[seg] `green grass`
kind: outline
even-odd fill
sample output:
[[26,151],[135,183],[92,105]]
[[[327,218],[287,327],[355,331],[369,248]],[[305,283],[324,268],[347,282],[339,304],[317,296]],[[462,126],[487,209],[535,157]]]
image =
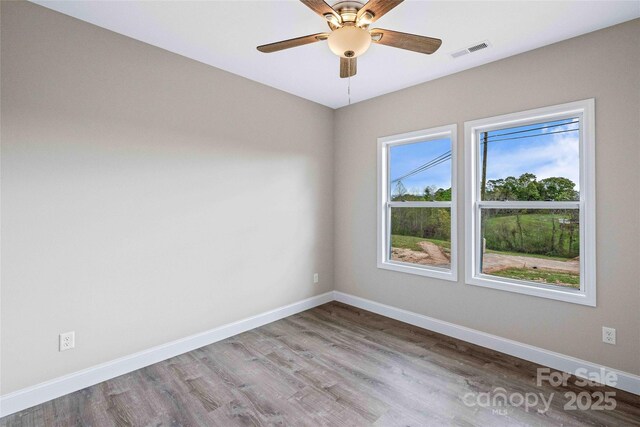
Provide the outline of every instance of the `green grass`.
[[494,272],[490,274],[492,275],[520,280],[541,282],[554,285],[561,284],[569,285],[570,287],[579,289],[580,285],[580,278],[578,274],[565,273],[561,272],[554,272],[546,270],[518,269],[520,268],[510,268],[503,270]]
[[426,239],[423,239],[411,236],[396,235],[392,235],[391,244],[392,247],[409,249],[415,251],[422,251],[422,249],[418,243]]
[[415,251],[422,251],[422,249],[419,245],[419,242],[428,241],[433,243],[445,249],[450,250],[451,244],[450,242],[441,240],[433,239],[421,238],[413,236],[395,235],[391,235],[391,246],[398,248],[403,248]]
[[551,256],[539,254],[535,254],[527,253],[512,251],[500,251],[488,249],[485,252],[490,253],[507,255],[520,256],[524,256],[528,257],[544,259],[548,259],[562,261],[567,261],[573,258],[562,257],[558,256]]

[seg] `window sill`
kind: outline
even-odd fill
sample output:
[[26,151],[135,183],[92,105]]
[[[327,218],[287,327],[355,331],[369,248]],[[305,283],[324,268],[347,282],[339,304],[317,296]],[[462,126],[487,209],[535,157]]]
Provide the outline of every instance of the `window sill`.
[[453,267],[451,270],[434,267],[421,267],[406,263],[384,261],[386,262],[378,262],[377,268],[383,269],[417,275],[435,278],[450,281],[457,281],[457,273]]
[[596,307],[595,295],[594,291],[590,294],[576,289],[564,289],[556,286],[534,285],[524,281],[514,280],[502,280],[498,277],[482,274],[471,277],[467,277],[466,282],[469,285],[477,286],[511,292],[566,302]]

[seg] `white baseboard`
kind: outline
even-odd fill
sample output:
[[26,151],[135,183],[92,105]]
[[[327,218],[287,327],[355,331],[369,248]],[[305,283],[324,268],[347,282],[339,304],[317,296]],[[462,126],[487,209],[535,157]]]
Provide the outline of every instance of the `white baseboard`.
[[0,418],[59,397],[170,358],[216,342],[334,300],[332,291],[310,298],[235,322],[231,323],[197,334],[92,367],[20,390],[0,397]]
[[0,418],[76,391],[213,343],[303,311],[334,300],[410,324],[549,367],[573,374],[579,369],[584,369],[588,372],[611,372],[617,376],[616,388],[640,395],[640,376],[635,375],[536,347],[429,317],[337,291],[332,291],[285,306],[270,311],[143,351],[20,390],[0,397]]
[[[334,297],[337,301],[394,319],[429,330],[523,359],[564,372],[575,374],[579,369],[589,373],[613,373],[617,379],[616,384],[607,384],[622,390],[640,395],[640,376],[618,370],[558,353],[486,333],[394,307],[334,290]],[[600,378],[608,378],[610,375],[604,375]]]

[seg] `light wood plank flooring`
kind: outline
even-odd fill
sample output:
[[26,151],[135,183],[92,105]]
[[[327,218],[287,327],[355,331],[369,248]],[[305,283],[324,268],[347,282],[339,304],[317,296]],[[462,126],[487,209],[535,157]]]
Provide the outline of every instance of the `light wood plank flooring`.
[[[640,425],[640,397],[616,389],[566,387],[536,386],[535,376],[538,365],[437,334],[336,302],[333,302],[51,401],[0,420],[0,426],[219,426],[254,425],[329,426],[400,426],[459,425],[463,426],[540,425],[606,425],[615,426]],[[499,386],[509,393],[542,393],[547,399],[553,394],[550,409],[542,414],[543,403],[527,411],[523,405],[488,408],[465,405],[463,398],[496,391]],[[612,411],[566,411],[564,393],[584,391],[616,391],[617,408]]]

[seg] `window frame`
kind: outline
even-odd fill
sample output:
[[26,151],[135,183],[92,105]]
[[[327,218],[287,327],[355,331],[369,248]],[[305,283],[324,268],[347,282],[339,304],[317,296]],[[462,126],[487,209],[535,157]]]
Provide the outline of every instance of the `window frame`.
[[[457,125],[453,124],[378,138],[377,147],[378,151],[377,216],[377,268],[424,276],[451,281],[458,281],[457,243]],[[391,202],[390,198],[389,177],[389,161],[390,147],[394,146],[445,138],[450,138],[451,144],[451,201],[427,201]],[[443,208],[449,208],[451,219],[451,235],[450,270],[433,266],[426,266],[390,260],[388,248],[390,243],[390,217],[391,207],[398,207],[397,205],[408,207]]]
[[[596,261],[595,154],[595,103],[594,98],[530,110],[465,122],[465,168],[466,172],[465,229],[465,280],[467,284],[596,307]],[[580,200],[563,202],[545,201],[480,201],[480,164],[479,133],[488,131],[566,118],[569,116],[580,118],[579,146],[579,178]],[[483,274],[480,270],[478,255],[481,251],[481,208],[499,208],[522,209],[579,209],[580,263],[580,290],[566,289],[551,285],[533,284],[531,282]]]

